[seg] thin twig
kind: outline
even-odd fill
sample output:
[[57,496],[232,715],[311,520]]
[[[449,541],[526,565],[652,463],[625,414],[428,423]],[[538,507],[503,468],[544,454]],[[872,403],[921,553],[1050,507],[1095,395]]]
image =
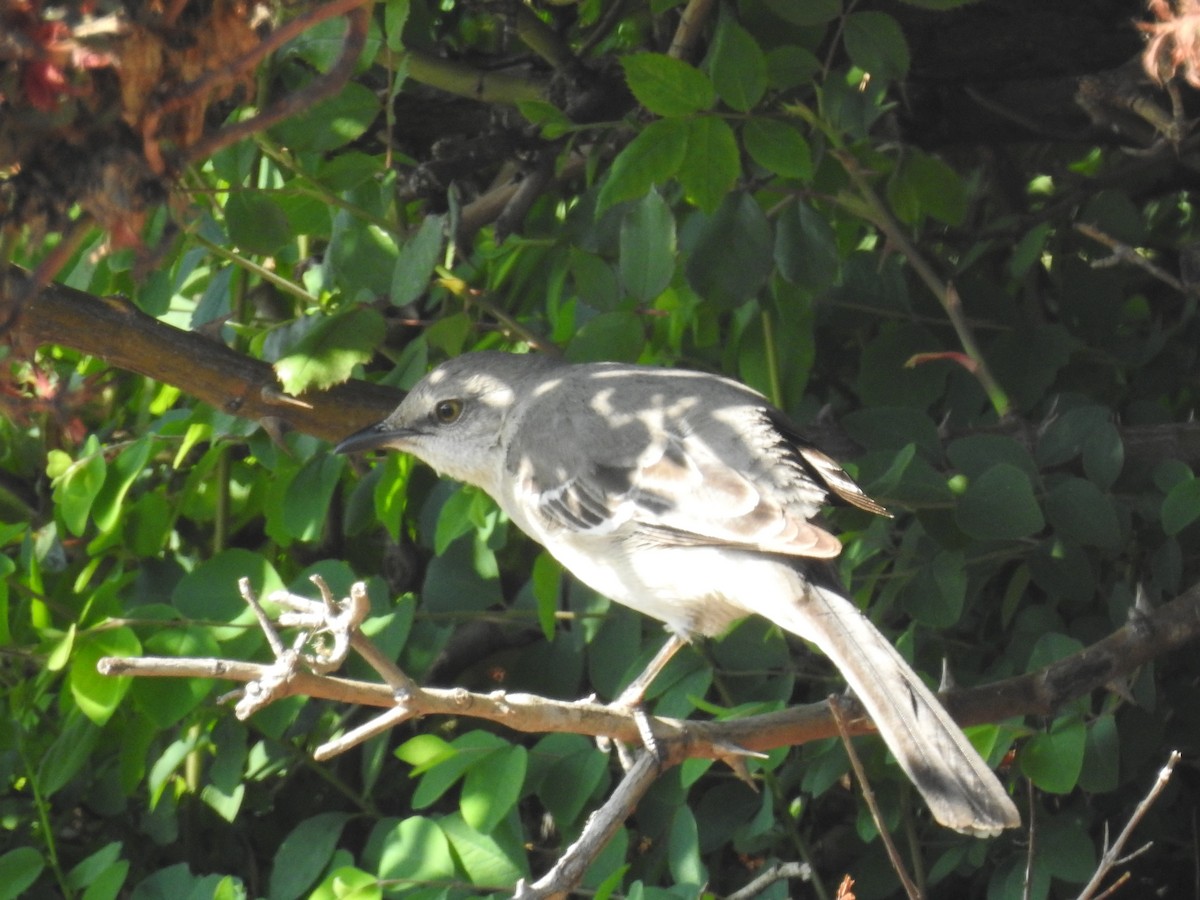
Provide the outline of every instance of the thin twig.
[[961,299],[955,287],[940,277],[934,268],[919,250],[907,232],[872,185],[857,158],[838,140],[832,151],[855,186],[866,208],[856,210],[871,220],[887,239],[907,260],[909,264],[942,306],[964,351],[974,365],[972,373],[980,383],[997,414],[1003,418],[1011,412],[1011,405],[1006,392],[992,374],[963,312]]
[[1032,888],[1035,853],[1037,845],[1037,821],[1035,803],[1035,792],[1031,780],[1027,785],[1027,793],[1029,804],[1029,809],[1027,819],[1029,826],[1028,838],[1026,852],[1026,862],[1024,879],[1023,896],[1026,900],[1030,897]]
[[1113,867],[1121,862],[1121,851],[1132,835],[1132,833],[1166,786],[1181,755],[1178,751],[1173,750],[1169,755],[1166,764],[1161,768],[1155,781],[1146,795],[1138,805],[1114,843],[1105,853],[1091,879],[1078,896],[1077,900],[1089,900],[1104,878]]
[[1111,897],[1131,879],[1131,873],[1125,870],[1117,879],[1113,884],[1102,893],[1096,896],[1096,900],[1102,900]]
[[1100,267],[1122,262],[1138,266],[1155,278],[1181,293],[1188,295],[1195,295],[1200,292],[1196,287],[1185,285],[1181,280],[1152,262],[1129,245],[1124,243],[1102,231],[1093,225],[1079,222],[1074,225],[1075,230],[1109,248],[1112,252],[1111,256],[1092,262],[1093,267]]
[[842,699],[835,695],[830,695],[828,702],[832,714],[856,777],[859,781],[861,793],[870,811],[886,850],[891,864],[898,876],[910,900],[921,900],[923,894],[909,874],[884,822],[873,791],[851,739],[841,705]]
[[813,876],[812,868],[808,863],[800,862],[791,862],[772,865],[761,872],[752,880],[740,889],[725,896],[725,900],[752,900],[762,894],[768,886],[779,881],[794,879],[798,879],[802,881],[811,881]]

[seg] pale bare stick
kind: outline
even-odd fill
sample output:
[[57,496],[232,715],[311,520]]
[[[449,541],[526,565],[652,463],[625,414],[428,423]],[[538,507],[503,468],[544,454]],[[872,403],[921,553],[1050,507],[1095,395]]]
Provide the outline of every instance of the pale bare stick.
[[1078,896],[1077,900],[1089,900],[1103,879],[1114,866],[1122,863],[1144,851],[1146,846],[1123,860],[1120,854],[1136,827],[1166,786],[1181,755],[1178,751],[1172,750],[1166,763],[1160,770],[1156,779],[1145,797],[1141,800],[1112,846],[1106,850],[1093,876]]

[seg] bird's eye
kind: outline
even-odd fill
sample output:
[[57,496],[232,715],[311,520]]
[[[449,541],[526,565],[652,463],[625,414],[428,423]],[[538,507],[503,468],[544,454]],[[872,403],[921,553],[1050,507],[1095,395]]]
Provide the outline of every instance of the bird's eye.
[[440,424],[450,424],[456,421],[460,416],[463,410],[463,402],[458,399],[447,399],[438,402],[435,406],[433,411],[435,417]]

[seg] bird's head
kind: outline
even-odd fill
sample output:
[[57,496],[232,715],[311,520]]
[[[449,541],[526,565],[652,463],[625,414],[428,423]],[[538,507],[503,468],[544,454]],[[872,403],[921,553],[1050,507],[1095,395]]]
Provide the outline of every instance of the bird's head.
[[548,362],[544,358],[492,352],[466,354],[441,364],[415,385],[397,408],[385,419],[342,440],[334,452],[343,453],[380,449],[393,449],[413,454],[439,472],[489,491],[503,466],[501,435],[523,381]]

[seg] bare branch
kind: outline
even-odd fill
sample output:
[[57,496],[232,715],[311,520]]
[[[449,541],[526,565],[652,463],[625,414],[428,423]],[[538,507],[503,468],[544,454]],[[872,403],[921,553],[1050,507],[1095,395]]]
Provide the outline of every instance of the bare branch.
[[726,896],[725,900],[752,900],[762,894],[766,888],[778,881],[796,879],[809,882],[812,878],[812,867],[807,863],[790,862],[773,865],[764,870],[751,881],[742,888]]
[[1079,895],[1077,900],[1089,900],[1099,887],[1102,880],[1115,865],[1124,862],[1121,857],[1122,850],[1132,835],[1138,824],[1166,786],[1181,755],[1178,751],[1171,751],[1167,760],[1147,794],[1138,805],[1114,843],[1105,853],[1092,877]]
[[596,858],[621,825],[633,812],[642,797],[666,767],[676,764],[681,759],[672,759],[666,764],[661,764],[655,753],[643,750],[609,799],[589,818],[581,835],[565,852],[552,869],[532,885],[518,884],[513,900],[544,900],[566,896],[582,880],[587,868]]
[[[1154,659],[1200,638],[1200,585],[1147,615],[1139,615],[1109,637],[1033,673],[973,688],[956,689],[939,695],[945,707],[960,725],[981,724],[1023,715],[1049,716],[1069,701],[1100,688]],[[494,722],[524,733],[568,732],[638,744],[640,735],[633,713],[591,701],[564,702],[524,693],[474,693],[466,690],[415,687],[403,703],[416,715],[468,716]],[[839,732],[827,701],[739,719],[720,721],[693,721],[651,716],[655,736],[684,757],[723,759],[733,746],[746,751],[763,751],[837,736]],[[106,657],[97,666],[104,675],[216,678],[248,682],[260,677],[266,665],[228,660]],[[287,687],[287,695],[300,695],[387,709],[396,706],[396,695],[390,686],[298,671]],[[873,725],[854,700],[840,700],[848,735],[874,733]]]

